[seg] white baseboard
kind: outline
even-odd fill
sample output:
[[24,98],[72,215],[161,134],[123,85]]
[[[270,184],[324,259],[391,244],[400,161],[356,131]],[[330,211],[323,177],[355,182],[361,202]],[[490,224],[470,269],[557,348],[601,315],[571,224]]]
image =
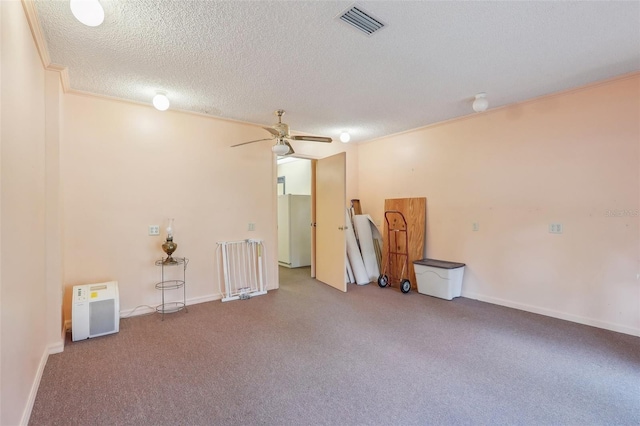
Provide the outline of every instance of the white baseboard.
[[212,294],[214,295],[209,295],[193,298],[187,300],[187,305],[193,305],[203,303],[220,300],[223,296],[220,294]]
[[566,313],[536,306],[521,303],[493,297],[463,291],[462,296],[467,298],[474,299],[485,302],[538,314],[560,319],[586,325],[618,332],[635,336],[640,336],[640,329],[635,328],[623,325],[594,319]]
[[28,425],[38,390],[47,360],[48,360],[49,348],[45,348],[40,361],[36,374],[34,378],[24,411],[21,420],[20,425]]
[[60,353],[64,351],[64,339],[61,339],[59,342],[52,344],[48,346],[48,355]]
[[[143,315],[153,313],[155,312],[155,307],[144,305],[134,308],[125,310],[121,310],[119,314],[120,318],[125,318]],[[214,301],[221,300],[223,295],[219,294],[213,294],[187,299],[186,303],[187,306],[192,305]],[[64,330],[68,332],[72,327],[72,321],[67,319],[64,323]]]
[[[125,318],[143,315],[153,313],[155,312],[155,307],[143,305],[132,309],[122,310],[120,312],[120,318]],[[213,294],[187,299],[186,303],[187,306],[213,301],[220,300],[223,296],[219,294]],[[71,327],[71,321],[65,321],[69,323],[68,329],[72,328]]]

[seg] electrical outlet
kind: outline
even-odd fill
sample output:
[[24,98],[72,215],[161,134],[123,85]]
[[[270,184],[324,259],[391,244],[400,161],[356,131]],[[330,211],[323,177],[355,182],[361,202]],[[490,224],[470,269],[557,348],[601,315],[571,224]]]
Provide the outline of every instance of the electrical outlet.
[[549,226],[549,233],[560,234],[564,233],[563,232],[563,225],[560,223],[551,223]]
[[248,230],[251,231],[255,231],[255,223],[249,223],[248,226]]
[[479,231],[479,223],[477,222],[473,222],[472,225],[472,231],[476,232]]
[[148,235],[151,236],[155,236],[160,235],[160,229],[159,225],[149,225],[148,230]]

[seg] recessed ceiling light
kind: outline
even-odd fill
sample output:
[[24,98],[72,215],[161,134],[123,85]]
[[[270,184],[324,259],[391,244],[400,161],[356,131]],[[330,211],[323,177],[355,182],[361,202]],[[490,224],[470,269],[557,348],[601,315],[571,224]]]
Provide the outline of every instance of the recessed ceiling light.
[[340,135],[340,141],[344,143],[348,143],[350,140],[350,134],[347,132],[342,132]]
[[85,25],[92,27],[99,26],[104,20],[104,10],[98,0],[70,0],[70,8],[75,18]]
[[168,109],[170,105],[170,102],[168,98],[165,94],[161,92],[157,92],[152,101],[155,108],[160,111],[164,111]]

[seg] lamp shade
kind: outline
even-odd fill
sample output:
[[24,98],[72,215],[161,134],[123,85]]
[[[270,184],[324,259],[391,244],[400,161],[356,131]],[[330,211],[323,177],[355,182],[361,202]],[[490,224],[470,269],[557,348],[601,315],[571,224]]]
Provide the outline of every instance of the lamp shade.
[[290,148],[283,143],[277,143],[276,145],[272,146],[272,152],[276,154],[277,155],[284,155],[288,153]]
[[168,225],[166,229],[168,239],[169,238],[173,238],[173,223],[174,219],[173,218],[169,218],[168,221]]
[[475,99],[472,106],[474,111],[476,112],[480,112],[485,111],[488,107],[488,101],[486,98],[486,93],[482,92],[483,93],[478,93],[475,97]]
[[76,19],[85,25],[92,27],[99,26],[104,20],[104,10],[98,0],[70,0],[70,6],[72,13]]

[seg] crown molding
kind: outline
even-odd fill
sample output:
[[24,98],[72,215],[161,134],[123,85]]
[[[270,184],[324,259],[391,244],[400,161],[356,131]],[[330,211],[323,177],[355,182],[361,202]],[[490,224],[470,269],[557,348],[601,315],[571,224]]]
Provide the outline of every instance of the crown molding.
[[51,62],[46,42],[40,24],[34,2],[33,0],[22,0],[23,8],[33,37],[42,63],[44,68],[47,68]]
[[69,92],[70,86],[68,68],[61,65],[52,63],[49,54],[47,45],[38,16],[34,1],[32,0],[22,0],[23,7],[30,29],[33,38],[40,58],[44,69],[59,73],[64,93]]
[[58,72],[60,77],[61,82],[64,93],[67,93],[71,91],[70,84],[68,68],[58,64],[52,63],[45,67],[47,70],[52,71]]
[[[474,112],[467,115],[452,118],[423,126],[376,138],[364,141],[357,142],[354,144],[362,144],[399,136],[436,127],[454,122],[472,119],[481,115],[487,115],[491,113],[513,107],[541,101],[550,98],[568,95],[610,84],[629,79],[634,79],[640,77],[640,71],[632,71],[632,72],[606,79],[589,83],[576,87],[563,90],[556,92],[543,95],[521,101],[492,108],[490,108],[486,111],[479,113]],[[474,98],[470,98],[469,103]]]

